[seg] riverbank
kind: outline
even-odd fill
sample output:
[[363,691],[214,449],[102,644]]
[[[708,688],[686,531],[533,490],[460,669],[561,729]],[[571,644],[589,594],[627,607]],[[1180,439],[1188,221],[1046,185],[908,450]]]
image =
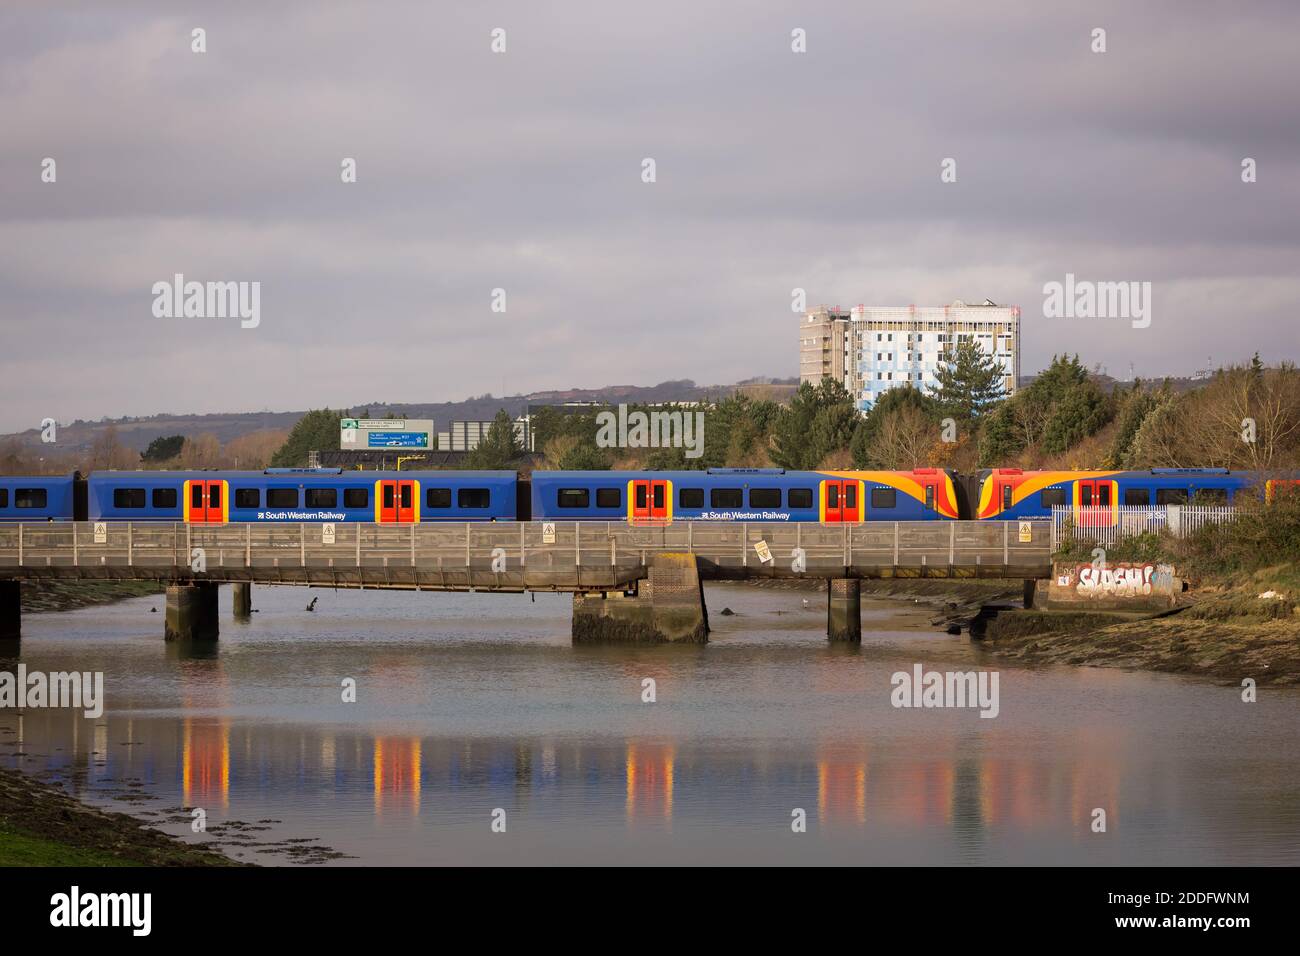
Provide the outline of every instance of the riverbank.
[[181,841],[150,828],[126,814],[97,809],[81,803],[59,789],[17,771],[0,767],[0,866],[227,866],[242,865],[219,853]]
[[1235,684],[1248,677],[1260,685],[1300,685],[1300,610],[1292,599],[1295,571],[1287,566],[1243,577],[1219,587],[1205,587],[1191,592],[1192,605],[1155,616],[1095,611],[1005,610],[988,622],[983,644],[995,656],[1028,662],[1113,667],[1195,675]]
[[28,579],[21,583],[21,609],[24,614],[51,611],[62,611],[113,603],[131,598],[164,593],[163,585],[152,581],[75,579]]

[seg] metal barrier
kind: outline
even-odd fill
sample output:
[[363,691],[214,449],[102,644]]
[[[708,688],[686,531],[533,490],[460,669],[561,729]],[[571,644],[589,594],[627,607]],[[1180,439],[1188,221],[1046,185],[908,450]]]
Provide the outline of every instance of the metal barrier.
[[1051,522],[1051,550],[1055,553],[1069,540],[1087,541],[1102,545],[1113,545],[1120,540],[1145,534],[1168,532],[1176,536],[1189,535],[1207,524],[1231,521],[1236,510],[1229,506],[1200,506],[1168,505],[1164,506],[1127,506],[1083,508],[1075,509],[1068,506],[1053,506]]

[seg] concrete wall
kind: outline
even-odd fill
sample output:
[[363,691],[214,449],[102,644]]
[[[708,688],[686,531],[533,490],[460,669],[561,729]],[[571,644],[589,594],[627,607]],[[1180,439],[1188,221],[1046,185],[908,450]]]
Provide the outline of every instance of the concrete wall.
[[622,592],[574,593],[572,636],[575,643],[707,643],[708,623],[701,582],[694,555],[665,552],[654,556],[648,578],[640,583],[636,594],[628,595]]
[[1120,562],[1098,567],[1085,563],[1058,563],[1054,564],[1053,575],[1048,586],[1047,603],[1048,608],[1080,610],[1164,610],[1177,605],[1185,586],[1172,565],[1144,562]]

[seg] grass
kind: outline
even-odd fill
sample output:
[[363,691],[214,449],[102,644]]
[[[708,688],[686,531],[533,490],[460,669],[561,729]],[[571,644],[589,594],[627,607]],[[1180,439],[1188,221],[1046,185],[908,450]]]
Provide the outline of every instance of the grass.
[[0,822],[0,867],[100,867],[139,866],[140,864],[101,850],[75,847],[9,827]]

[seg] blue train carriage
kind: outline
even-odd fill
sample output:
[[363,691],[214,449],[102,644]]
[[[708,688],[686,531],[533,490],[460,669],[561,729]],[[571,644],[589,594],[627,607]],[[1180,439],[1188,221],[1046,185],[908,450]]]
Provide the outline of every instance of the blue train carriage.
[[79,502],[84,513],[84,494],[79,490],[82,486],[80,476],[76,473],[66,476],[34,476],[0,477],[0,522],[30,522],[73,521],[78,515],[77,507]]
[[222,471],[186,472],[95,472],[87,481],[88,512],[91,520],[186,522],[193,524],[323,522],[417,523],[421,521],[514,520],[516,513],[516,477],[513,472],[433,471],[392,472],[273,468],[260,472]]
[[1169,505],[1231,505],[1240,494],[1257,495],[1258,476],[1253,472],[1211,468],[1157,468],[1141,471],[1023,471],[1019,469],[994,469],[981,472],[980,493],[977,514],[978,519],[1002,520],[1051,518],[1053,505],[1071,507],[1076,523],[1091,526],[1112,526],[1118,522],[1119,507],[1163,507]]
[[702,471],[534,472],[531,477],[531,508],[533,520],[602,520],[644,524],[664,524],[677,520],[724,521],[781,521],[835,523],[871,520],[944,520],[958,517],[956,490],[951,473],[941,469],[920,469],[910,472],[863,471],[843,472],[799,472],[780,469],[721,469]]

